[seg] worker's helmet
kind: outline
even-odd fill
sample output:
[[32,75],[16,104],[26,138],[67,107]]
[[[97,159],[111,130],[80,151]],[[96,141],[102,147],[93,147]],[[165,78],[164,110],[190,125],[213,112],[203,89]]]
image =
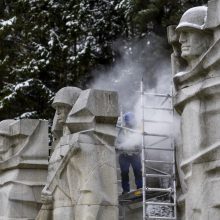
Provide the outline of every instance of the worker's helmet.
[[203,30],[204,29],[207,17],[207,10],[208,10],[206,6],[197,6],[199,7],[194,7],[186,11],[181,18],[179,24],[176,29],[178,31],[182,29],[188,28],[193,29]]
[[61,89],[60,89],[56,94],[53,101],[52,106],[54,108],[56,108],[56,106],[62,104],[62,105],[66,105],[72,107],[73,105],[76,101],[80,94],[81,91],[82,90],[76,87],[65,87]]
[[136,125],[135,124],[135,116],[133,112],[129,112],[125,113],[123,118],[124,118],[125,125],[132,126]]

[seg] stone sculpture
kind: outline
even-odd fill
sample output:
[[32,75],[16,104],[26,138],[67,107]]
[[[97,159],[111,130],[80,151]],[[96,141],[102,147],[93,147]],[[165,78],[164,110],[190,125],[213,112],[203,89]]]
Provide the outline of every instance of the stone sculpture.
[[183,196],[184,206],[182,207],[183,211],[180,215],[179,219],[194,220],[215,220],[219,219],[220,213],[220,197],[219,193],[220,187],[220,181],[219,177],[220,173],[220,143],[219,139],[220,119],[220,33],[220,1],[213,0],[208,2],[208,7],[204,6],[197,7],[190,9],[184,13],[177,27],[171,26],[168,30],[168,38],[173,47],[174,51],[172,55],[172,69],[176,93],[174,99],[174,105],[176,110],[181,116],[181,124],[182,144],[178,146],[177,153],[179,173]]
[[42,197],[44,201],[43,205],[37,219],[42,220],[58,220],[63,219],[68,220],[72,219],[77,220],[100,220],[109,219],[114,220],[118,219],[117,182],[114,142],[116,134],[115,130],[118,114],[118,106],[117,93],[90,89],[83,91],[73,87],[67,87],[62,89],[62,96],[60,90],[55,97],[53,105],[58,110],[57,106],[64,104],[62,97],[58,102],[58,96],[70,97],[69,107],[65,112],[63,119],[55,115],[54,126],[54,132],[61,134],[60,140],[56,140],[56,144],[49,163],[49,170],[48,181],[42,193]]
[[31,119],[22,119],[20,120],[5,120],[0,122],[0,205],[0,219],[5,220],[10,219],[17,220],[35,219],[40,209],[41,204],[40,193],[46,182],[48,161],[48,125],[47,121]]

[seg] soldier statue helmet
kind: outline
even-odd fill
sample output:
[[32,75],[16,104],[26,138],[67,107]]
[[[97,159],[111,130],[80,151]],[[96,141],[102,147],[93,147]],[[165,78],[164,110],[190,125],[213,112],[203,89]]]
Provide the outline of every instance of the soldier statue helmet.
[[182,17],[176,29],[176,30],[179,34],[179,41],[181,45],[181,57],[186,60],[191,67],[196,63],[194,62],[198,62],[198,58],[206,52],[210,45],[212,36],[209,31],[205,29],[205,27],[207,16],[207,7],[205,6],[200,6],[189,9],[185,12]]

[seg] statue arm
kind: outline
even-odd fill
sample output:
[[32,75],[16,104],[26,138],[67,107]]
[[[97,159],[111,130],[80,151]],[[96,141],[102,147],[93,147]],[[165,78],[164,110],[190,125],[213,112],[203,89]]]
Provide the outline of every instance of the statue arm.
[[42,191],[41,196],[41,200],[43,204],[45,204],[52,203],[53,199],[52,192],[47,189],[47,187],[45,187]]
[[70,141],[69,146],[70,146],[67,152],[64,154],[61,162],[58,169],[57,170],[54,174],[49,183],[47,183],[42,193],[45,192],[45,195],[49,195],[51,193],[47,193],[49,192],[53,193],[53,190],[54,192],[56,185],[57,187],[58,181],[56,180],[59,180],[62,172],[65,168],[68,163],[70,159],[73,155],[78,153],[80,150],[80,146],[78,142],[78,138],[72,138],[72,141]]

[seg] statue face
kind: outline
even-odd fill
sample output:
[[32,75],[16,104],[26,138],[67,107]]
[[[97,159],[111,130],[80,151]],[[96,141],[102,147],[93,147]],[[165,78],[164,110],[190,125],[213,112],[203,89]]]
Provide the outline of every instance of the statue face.
[[189,62],[198,58],[207,51],[209,44],[209,39],[210,39],[209,35],[203,32],[198,30],[188,29],[189,30],[185,29],[187,30],[182,30],[180,33],[179,41],[181,45],[181,57]]
[[56,106],[57,122],[61,124],[62,124],[66,122],[67,117],[70,110],[70,107],[69,107],[65,105],[58,105]]

